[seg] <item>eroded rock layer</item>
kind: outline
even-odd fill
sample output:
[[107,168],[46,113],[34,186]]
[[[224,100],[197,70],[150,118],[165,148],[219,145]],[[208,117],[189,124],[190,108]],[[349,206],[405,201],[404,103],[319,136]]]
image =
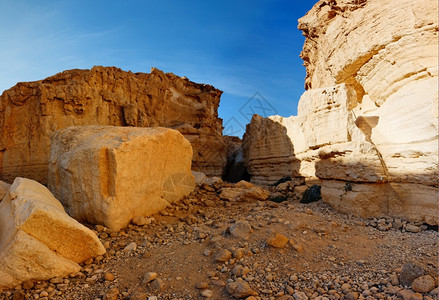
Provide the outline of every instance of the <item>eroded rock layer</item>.
[[299,20],[299,26],[306,38],[302,54],[307,70],[305,85],[307,90],[300,99],[297,116],[286,118],[275,116],[267,118],[254,117],[245,134],[243,143],[245,160],[253,182],[269,184],[284,176],[300,176],[321,183],[323,199],[341,210],[366,217],[388,215],[424,221],[431,224],[438,224],[439,207],[438,184],[438,23],[438,2],[433,0],[421,1],[343,0],[339,1],[319,1],[308,14]]
[[114,67],[94,67],[90,70],[68,70],[40,81],[20,83],[0,95],[0,180],[11,182],[17,176],[30,178],[43,183],[47,183],[47,169],[50,145],[50,135],[56,130],[71,126],[94,125],[105,125],[147,127],[162,126],[178,130],[189,140],[194,150],[193,169],[211,175],[221,176],[226,162],[226,152],[222,134],[222,120],[218,118],[217,110],[222,92],[209,85],[198,84],[170,73],[166,73],[153,68],[150,74],[126,72]]

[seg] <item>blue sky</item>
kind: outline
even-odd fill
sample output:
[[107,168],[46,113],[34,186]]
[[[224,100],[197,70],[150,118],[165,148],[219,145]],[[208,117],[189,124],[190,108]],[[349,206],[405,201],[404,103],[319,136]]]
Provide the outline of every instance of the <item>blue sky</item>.
[[114,66],[135,72],[149,72],[151,67],[156,67],[164,71],[187,77],[192,81],[210,84],[224,91],[218,113],[224,121],[225,134],[242,135],[252,113],[288,116],[296,114],[297,102],[303,91],[305,71],[299,56],[305,38],[297,28],[297,19],[304,15],[316,1],[271,0],[175,1],[164,0],[160,1],[137,0],[115,1],[48,1],[0,0],[0,93],[21,81],[39,80],[67,69],[79,68],[88,69],[95,65]]

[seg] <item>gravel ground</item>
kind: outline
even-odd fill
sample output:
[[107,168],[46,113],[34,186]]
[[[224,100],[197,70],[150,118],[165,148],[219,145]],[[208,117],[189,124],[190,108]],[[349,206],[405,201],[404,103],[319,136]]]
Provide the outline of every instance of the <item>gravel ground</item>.
[[[437,277],[438,269],[438,228],[432,228],[420,223],[410,223],[400,219],[387,218],[367,220],[339,213],[321,201],[303,205],[292,195],[284,202],[263,201],[243,202],[224,201],[218,197],[222,187],[231,185],[216,185],[199,188],[185,199],[150,218],[140,218],[120,232],[112,232],[102,226],[92,227],[107,249],[106,254],[84,263],[80,272],[65,278],[54,278],[49,281],[23,283],[14,290],[5,291],[0,295],[0,299],[203,299],[328,299],[438,299]],[[409,287],[402,284],[412,277],[420,277]]]

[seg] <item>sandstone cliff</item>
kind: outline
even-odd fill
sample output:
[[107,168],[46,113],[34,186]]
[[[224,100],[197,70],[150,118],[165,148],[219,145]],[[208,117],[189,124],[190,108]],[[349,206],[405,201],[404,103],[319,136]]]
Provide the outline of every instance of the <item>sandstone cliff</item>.
[[339,209],[366,217],[384,215],[400,216],[415,220],[422,220],[432,224],[438,224],[438,68],[438,1],[343,0],[339,1],[319,1],[308,14],[299,20],[299,26],[306,38],[302,55],[307,71],[305,86],[307,90],[300,99],[297,116],[286,118],[276,116],[267,118],[254,117],[245,134],[243,143],[245,161],[254,182],[267,184],[279,179],[280,175],[301,176],[321,182],[323,199]]
[[170,73],[165,73],[153,68],[150,74],[126,72],[114,67],[94,67],[90,70],[68,70],[40,81],[20,83],[0,95],[0,179],[10,182],[17,176],[25,177],[46,183],[51,134],[56,130],[71,126],[96,125],[135,126],[140,127],[159,126],[172,128],[181,132],[190,142],[194,150],[193,161],[193,169],[211,175],[222,175],[226,162],[225,144],[222,138],[222,120],[218,118],[217,110],[222,92],[209,85],[195,83]]

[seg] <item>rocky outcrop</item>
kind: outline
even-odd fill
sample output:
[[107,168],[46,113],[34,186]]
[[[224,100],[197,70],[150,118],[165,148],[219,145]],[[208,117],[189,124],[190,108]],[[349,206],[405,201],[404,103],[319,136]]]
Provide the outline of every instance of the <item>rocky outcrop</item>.
[[222,92],[209,85],[195,83],[170,73],[165,73],[153,68],[150,74],[126,72],[114,67],[94,67],[90,70],[68,70],[40,81],[20,83],[0,95],[0,179],[11,183],[16,176],[31,178],[46,184],[50,144],[50,135],[56,130],[70,126],[103,125],[145,127],[158,126],[172,128],[181,132],[191,143],[194,150],[193,161],[193,169],[211,176],[221,176],[226,163],[226,151],[222,136],[222,120],[218,118],[217,111]]
[[64,276],[80,271],[79,263],[105,253],[105,249],[95,234],[90,230],[67,215],[59,201],[42,185],[32,180],[17,177],[0,204],[0,288],[12,288],[24,281],[31,280],[43,280],[58,276]]
[[[307,71],[305,86],[307,90],[300,99],[297,116],[286,118],[275,116],[266,119],[255,116],[247,127],[243,142],[245,160],[253,182],[269,184],[284,176],[304,176],[308,182],[314,181],[322,185],[322,198],[340,210],[367,217],[387,215],[438,224],[439,207],[438,188],[438,63],[438,23],[437,19],[438,5],[436,1],[415,2],[408,0],[399,1],[363,0],[343,0],[339,1],[319,1],[307,15],[299,20],[299,26],[306,38],[302,55]],[[276,162],[279,167],[274,169]]]
[[178,131],[165,128],[137,128],[106,126],[79,126],[66,128],[55,132],[52,137],[48,181],[48,187],[63,204],[67,212],[78,221],[104,225],[112,230],[119,230],[127,225],[133,218],[149,216],[155,213],[188,194],[195,188],[195,179],[191,172],[192,149],[190,144]]

